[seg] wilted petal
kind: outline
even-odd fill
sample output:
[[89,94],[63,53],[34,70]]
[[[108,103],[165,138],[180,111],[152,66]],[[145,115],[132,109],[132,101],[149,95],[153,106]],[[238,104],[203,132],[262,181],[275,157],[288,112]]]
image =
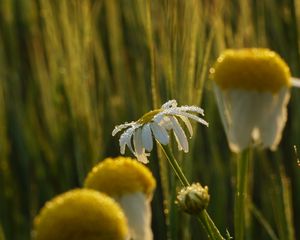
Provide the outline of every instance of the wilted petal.
[[150,126],[151,126],[151,129],[154,135],[154,136],[160,143],[165,145],[169,143],[169,137],[167,132],[163,127],[159,126],[156,122],[152,122]]
[[150,152],[152,150],[153,146],[153,142],[151,130],[150,125],[150,123],[146,124],[145,124],[142,129],[142,144],[146,150]]
[[184,152],[188,152],[189,148],[187,138],[183,130],[178,122],[178,120],[174,117],[170,117],[170,119],[173,125],[173,130],[176,137],[177,142],[178,144],[178,148],[184,150]]

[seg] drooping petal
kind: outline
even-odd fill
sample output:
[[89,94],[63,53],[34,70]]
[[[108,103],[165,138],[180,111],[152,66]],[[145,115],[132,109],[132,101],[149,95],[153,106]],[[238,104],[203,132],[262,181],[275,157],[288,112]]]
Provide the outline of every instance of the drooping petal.
[[153,118],[153,121],[157,123],[157,124],[161,124],[159,123],[163,120],[164,116],[164,113],[163,115],[161,111],[160,113],[156,114]]
[[139,128],[134,132],[133,140],[135,153],[134,151],[134,153],[138,160],[139,161],[146,164],[147,162],[148,164],[147,153],[146,155],[145,150],[142,143],[142,130],[143,129]]
[[167,130],[167,131],[172,129],[173,126],[171,121],[170,120],[168,116],[163,116],[162,120],[159,122],[158,121],[158,125],[162,127]]
[[149,162],[147,156],[149,156],[149,154],[145,153],[145,151],[143,148],[143,153],[139,155],[136,155],[138,161],[144,164],[147,164]]
[[172,108],[177,106],[177,101],[175,100],[170,100],[168,101],[161,106],[161,109],[166,109],[172,107]]
[[150,152],[152,150],[153,146],[152,131],[151,133],[150,123],[146,124],[145,124],[142,129],[142,144],[146,150]]
[[131,142],[131,138],[135,130],[135,127],[133,127],[128,129],[120,136],[119,142],[120,146],[120,150],[121,154],[124,154],[125,152],[125,150],[126,144],[132,152],[133,154],[134,152],[132,148]]
[[156,122],[152,122],[150,125],[155,138],[162,144],[165,145],[169,143],[169,136],[167,132],[163,127],[159,126]]
[[175,117],[171,117],[171,115],[169,118],[173,125],[173,129],[178,145],[179,150],[182,149],[183,149],[184,152],[188,152],[189,148],[187,138],[183,130],[178,121]]
[[298,78],[293,78],[291,79],[292,83],[292,86],[295,87],[300,88],[300,79]]
[[127,194],[117,199],[118,202],[122,208],[128,220],[128,224],[130,229],[130,238],[135,239],[152,240],[153,236],[151,228],[151,206],[149,201],[143,193],[139,192],[134,192],[136,193]]
[[136,155],[141,155],[143,153],[142,136],[142,132],[141,128],[138,128],[134,133],[133,139],[134,147],[134,148]]
[[192,137],[193,133],[192,125],[191,124],[188,118],[184,116],[180,115],[179,116],[185,124],[189,132],[190,136],[190,139]]
[[126,123],[116,126],[115,127],[113,131],[112,132],[112,136],[116,136],[114,135],[116,134],[120,131],[130,126],[132,126],[136,123],[134,122],[127,123],[126,121]]
[[277,146],[281,140],[282,132],[286,122],[287,118],[287,105],[290,98],[290,91],[288,88],[284,88],[276,95],[260,93],[268,96],[264,97],[264,102],[262,105],[262,100],[258,102],[260,105],[258,107],[262,108],[263,115],[261,117],[259,122],[258,129],[260,133],[260,141],[263,147],[270,148],[272,150],[276,150]]
[[125,154],[125,150],[126,144],[125,138],[121,139],[119,141],[120,148],[120,152],[121,154]]
[[259,92],[236,89],[228,90],[222,90],[214,83],[215,93],[217,100],[219,111],[221,118],[226,134],[231,151],[236,152],[240,152],[250,146],[252,139],[252,134],[255,133],[255,124],[257,121],[256,105],[252,101],[258,97],[254,96]]

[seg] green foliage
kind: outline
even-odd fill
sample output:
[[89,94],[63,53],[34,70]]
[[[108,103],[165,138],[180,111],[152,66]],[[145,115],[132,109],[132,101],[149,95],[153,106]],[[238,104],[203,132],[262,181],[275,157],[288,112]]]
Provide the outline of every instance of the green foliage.
[[[208,211],[224,236],[227,228],[233,236],[233,198],[235,163],[229,151],[217,110],[208,74],[209,66],[224,48],[253,47],[268,47],[278,52],[288,63],[294,76],[300,76],[300,5],[298,0],[216,0],[212,1],[200,0],[181,1],[177,0],[130,0],[126,1],[60,0],[1,0],[0,5],[0,219],[6,239],[29,239],[34,217],[45,202],[57,194],[82,185],[83,179],[94,164],[108,156],[119,156],[118,141],[110,136],[114,125],[137,119],[146,112],[173,98],[181,105],[190,104],[201,105],[205,110],[210,128],[199,127],[191,143],[190,153],[180,156],[181,163],[188,179],[209,185],[211,200]],[[298,104],[300,96],[299,90],[293,90],[289,109],[289,118],[279,150],[274,153],[255,152],[249,175],[253,176],[250,186],[253,196],[249,203],[250,213],[246,235],[251,239],[293,239],[300,238],[299,229],[295,228],[300,222],[300,186],[300,171],[294,156],[293,145],[300,146],[300,126],[298,122],[300,115]],[[153,201],[153,228],[156,239],[199,239],[204,234],[195,221],[179,211],[174,204],[176,189],[169,187],[176,181],[167,164],[158,151],[157,157],[153,152],[149,166],[159,182]]]

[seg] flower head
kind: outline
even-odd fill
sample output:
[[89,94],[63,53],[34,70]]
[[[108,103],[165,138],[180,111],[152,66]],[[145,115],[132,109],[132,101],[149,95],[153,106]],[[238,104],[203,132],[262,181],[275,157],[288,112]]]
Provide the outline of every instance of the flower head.
[[193,134],[193,130],[189,119],[192,119],[207,126],[209,125],[205,120],[197,116],[197,114],[204,116],[204,110],[196,106],[182,106],[178,107],[176,100],[170,100],[161,106],[161,108],[148,112],[136,121],[116,126],[112,133],[113,136],[122,130],[126,130],[121,135],[119,141],[121,154],[124,154],[126,145],[137,158],[140,162],[147,163],[148,161],[147,157],[153,148],[153,137],[160,143],[164,145],[169,144],[169,135],[168,131],[173,131],[178,145],[178,149],[188,153],[189,146],[186,135],[179,122],[180,121],[184,122],[191,137]]
[[224,51],[218,58],[213,68],[210,70],[212,78],[221,89],[242,89],[252,91],[278,93],[282,87],[289,87],[291,84],[291,74],[288,66],[278,54],[268,49],[250,48],[252,49],[241,49],[237,50],[229,49]]
[[108,158],[96,165],[88,175],[84,183],[85,187],[97,190],[106,193],[115,199],[121,206],[127,217],[130,230],[130,237],[133,239],[138,239],[149,240],[153,239],[151,227],[151,208],[150,204],[156,183],[150,171],[145,166],[134,159],[121,157],[114,159]]
[[126,157],[118,157],[116,158],[107,158],[95,166],[89,173],[84,182],[85,187],[94,189],[105,193],[111,196],[118,197],[128,194],[136,192],[141,192],[147,196],[147,197],[151,198],[156,185],[156,182],[151,172],[143,165],[138,162],[134,159]]
[[280,141],[282,132],[287,118],[287,112],[286,108],[290,97],[290,88],[296,81],[292,80],[289,68],[282,58],[276,53],[268,49],[253,48],[253,49],[226,50],[220,56],[210,71],[214,86],[218,106],[224,128],[226,133],[230,148],[233,152],[239,152],[248,147],[253,142],[271,150],[275,150]]
[[47,202],[34,221],[33,240],[51,240],[55,239],[64,240],[83,240],[81,239],[92,240],[100,239],[107,240],[125,240],[128,236],[128,231],[127,222],[124,213],[116,202],[111,198],[94,190],[82,189],[76,189],[62,194]]
[[210,199],[210,195],[208,193],[208,186],[202,187],[199,183],[195,183],[190,186],[184,188],[178,193],[177,198],[177,203],[182,210],[190,214],[194,215],[198,214],[202,211],[207,208]]

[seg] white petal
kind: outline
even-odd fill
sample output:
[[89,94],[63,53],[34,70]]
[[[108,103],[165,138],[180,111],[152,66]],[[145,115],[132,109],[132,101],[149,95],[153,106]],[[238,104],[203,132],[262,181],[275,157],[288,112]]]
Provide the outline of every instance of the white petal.
[[183,130],[178,122],[178,120],[174,117],[170,117],[170,119],[173,125],[173,129],[178,145],[179,150],[183,149],[185,151],[183,152],[188,152],[189,148],[187,138]]
[[177,101],[175,100],[170,100],[168,101],[161,106],[161,109],[166,109],[172,107],[176,107],[177,105]]
[[133,140],[135,152],[135,156],[137,157],[138,161],[142,162],[143,163],[148,163],[147,155],[149,154],[145,153],[145,150],[142,143],[142,130],[143,129],[139,128],[134,132]]
[[182,106],[180,107],[176,107],[181,111],[185,111],[186,113],[186,111],[198,113],[204,116],[204,110],[202,108],[195,106]]
[[203,119],[195,115],[188,112],[186,112],[179,109],[181,108],[171,108],[164,110],[154,116],[153,119],[155,121],[158,123],[162,120],[163,116],[170,115],[178,116],[181,115],[192,119],[198,122],[207,126],[208,126],[208,123]]
[[157,124],[162,127],[168,131],[169,130],[171,130],[173,126],[171,121],[170,120],[168,116],[163,116],[162,120]]
[[193,130],[190,122],[188,118],[184,116],[180,115],[179,116],[183,121],[188,129],[189,133],[190,133],[190,137],[192,137],[193,133]]
[[147,153],[146,155],[145,150],[143,150],[143,153],[139,155],[136,155],[138,161],[139,161],[144,164],[147,164],[149,162],[147,157]]
[[295,87],[300,88],[300,79],[298,78],[293,78],[291,79],[292,83],[292,86]]
[[190,113],[185,112],[181,112],[177,114],[174,115],[180,116],[181,115],[192,119],[206,126],[208,126],[208,123],[203,119],[197,116]]
[[116,199],[120,205],[124,212],[128,221],[130,236],[131,239],[152,240],[153,236],[151,228],[151,209],[150,202],[144,194],[140,192],[136,192],[138,193],[133,193],[127,194],[121,197]]
[[251,142],[251,133],[255,126],[254,125],[255,120],[251,114],[251,106],[248,105],[251,103],[251,98],[247,97],[247,91],[243,90],[221,90],[215,83],[214,85],[215,93],[220,114],[221,118],[226,134],[231,151],[235,152],[239,152],[243,150],[249,146]]
[[161,124],[160,123],[163,119],[165,115],[163,114],[161,113],[163,112],[161,112],[157,114],[153,117],[153,121],[157,123],[157,124]]
[[122,142],[120,138],[119,142],[120,148],[120,153],[124,155],[125,154],[125,150],[126,144],[125,140],[123,141]]
[[125,128],[130,127],[128,126],[132,126],[136,123],[134,122],[127,123],[126,121],[126,123],[116,126],[115,127],[113,131],[112,132],[112,136],[116,136],[114,135],[117,134],[117,133]]
[[152,133],[153,131],[154,136],[160,143],[165,145],[169,143],[169,136],[167,132],[163,127],[159,126],[156,122],[152,122],[150,125],[151,127]]
[[[260,122],[258,127],[260,132],[261,141],[264,147],[268,147],[272,150],[276,150],[277,146],[281,140],[282,132],[286,122],[287,118],[287,105],[289,101],[290,97],[290,91],[288,88],[284,88],[276,95],[272,95],[274,94],[269,95],[268,99],[265,99],[265,107],[261,110],[265,112],[264,113],[263,117]],[[263,107],[262,105],[259,106]]]
[[140,155],[144,154],[143,153],[142,136],[142,132],[141,128],[138,128],[134,133],[133,137],[134,149],[137,156]]
[[290,97],[289,88],[283,88],[279,93],[263,92],[233,89],[224,91],[217,86],[215,86],[215,90],[219,109],[222,120],[224,126],[231,150],[235,152],[239,152],[248,147],[249,147],[252,141],[256,144],[262,144],[263,147],[267,147],[275,150],[281,138],[282,131],[286,121],[286,106]]
[[136,128],[134,127],[127,129],[120,137],[119,142],[120,146],[120,150],[121,154],[124,154],[125,153],[125,149],[126,145],[128,146],[130,150],[134,153],[133,149],[132,148],[131,142],[131,138]]
[[145,149],[150,152],[152,150],[153,146],[153,142],[151,130],[150,125],[150,123],[146,124],[145,124],[142,129],[142,143]]

